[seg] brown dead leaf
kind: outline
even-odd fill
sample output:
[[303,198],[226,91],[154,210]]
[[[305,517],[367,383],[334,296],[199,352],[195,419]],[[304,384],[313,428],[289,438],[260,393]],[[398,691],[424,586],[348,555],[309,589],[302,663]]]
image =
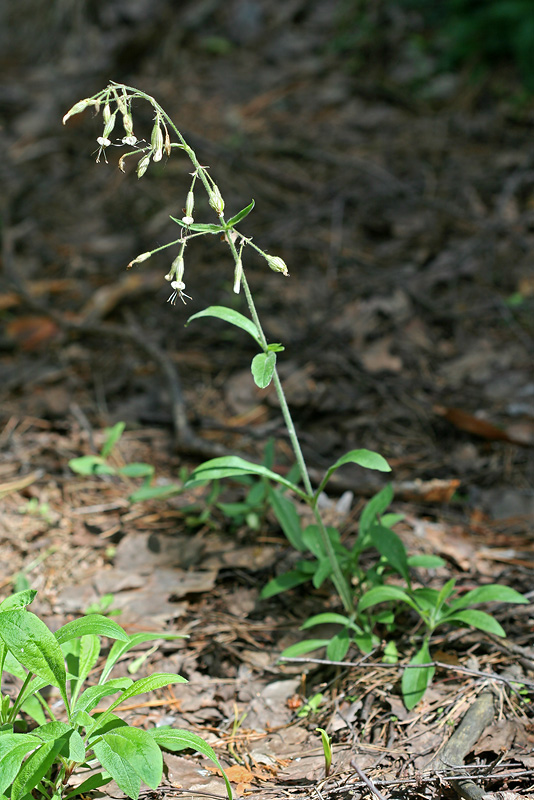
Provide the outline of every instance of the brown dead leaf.
[[28,315],[18,318],[9,323],[6,328],[7,334],[20,345],[23,350],[30,351],[36,350],[43,347],[59,336],[61,332],[59,327],[53,320],[46,316]]
[[458,429],[485,439],[492,441],[504,441],[525,446],[531,445],[534,438],[533,430],[524,426],[514,425],[507,429],[502,429],[487,421],[458,408],[446,407],[436,405],[432,408],[436,414],[445,418]]

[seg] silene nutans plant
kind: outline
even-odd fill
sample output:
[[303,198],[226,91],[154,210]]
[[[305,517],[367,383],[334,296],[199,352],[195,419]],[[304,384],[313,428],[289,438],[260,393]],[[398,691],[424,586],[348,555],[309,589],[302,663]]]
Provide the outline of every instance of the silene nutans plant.
[[[96,613],[68,622],[53,634],[39,617],[27,609],[37,593],[30,589],[13,594],[0,603],[0,679],[10,675],[10,687],[16,684],[16,690],[0,694],[0,800],[65,800],[84,795],[106,785],[113,779],[127,797],[137,800],[143,784],[154,790],[160,785],[163,773],[162,749],[173,751],[193,749],[208,757],[221,771],[230,800],[232,796],[231,787],[212,748],[196,733],[165,726],[146,730],[130,726],[114,712],[121,703],[135,696],[187,680],[175,673],[156,673],[135,681],[129,677],[111,678],[112,669],[126,653],[141,643],[155,640],[184,638],[179,634],[157,632],[128,635],[116,622]],[[93,674],[101,653],[101,636],[112,640],[96,683]],[[41,692],[46,687],[55,687],[62,701],[49,704]],[[103,699],[115,697],[104,711],[97,709]]]
[[[304,630],[326,622],[340,626],[333,638],[304,640],[283,652],[286,657],[299,656],[324,646],[330,661],[343,660],[352,644],[366,654],[381,645],[376,626],[392,637],[384,648],[384,659],[391,662],[399,659],[394,637],[398,629],[400,611],[412,610],[422,623],[423,634],[414,640],[415,653],[403,669],[402,690],[405,703],[411,709],[421,699],[434,674],[429,645],[430,638],[438,625],[471,626],[503,637],[506,633],[490,614],[472,607],[486,602],[525,603],[526,599],[515,590],[501,585],[486,585],[461,595],[452,579],[439,590],[414,585],[413,569],[444,566],[442,558],[425,555],[408,556],[401,540],[392,528],[402,517],[387,511],[394,494],[388,484],[363,508],[355,541],[347,545],[336,528],[324,525],[319,502],[333,473],[347,463],[387,473],[391,468],[382,455],[364,448],[348,452],[328,468],[318,486],[313,488],[277,369],[277,357],[285,348],[279,343],[269,343],[260,321],[246,274],[244,259],[252,250],[282,277],[289,277],[288,269],[282,258],[266,253],[239,230],[239,224],[253,211],[254,201],[227,219],[225,200],[210,171],[199,160],[169,116],[153,97],[135,88],[112,82],[102,91],[75,104],[65,116],[63,122],[87,109],[103,115],[103,133],[98,139],[97,161],[104,159],[112,146],[128,148],[119,158],[118,166],[123,172],[126,159],[135,159],[138,179],[142,177],[151,165],[178,151],[186,155],[193,166],[182,218],[170,217],[179,229],[175,240],[137,256],[128,265],[129,269],[170,248],[174,253],[164,277],[170,284],[169,304],[180,306],[192,297],[186,292],[186,249],[196,238],[216,234],[228,247],[233,265],[233,292],[244,295],[249,316],[225,306],[212,306],[190,316],[186,324],[204,317],[215,317],[241,329],[253,339],[259,351],[251,363],[252,378],[260,389],[273,383],[296,461],[294,469],[284,478],[267,465],[254,463],[237,456],[217,457],[197,466],[185,484],[186,488],[224,479],[240,480],[249,475],[262,482],[263,494],[291,546],[303,556],[291,571],[273,578],[262,591],[266,598],[310,581],[316,589],[329,579],[339,596],[340,612],[324,611],[305,621]],[[153,125],[148,139],[139,139],[134,132],[133,101],[144,101],[152,107]],[[196,222],[195,199],[198,191],[205,191],[216,222]],[[313,514],[313,523],[303,527],[292,497],[308,505]],[[375,557],[373,565],[363,570],[361,563],[363,551],[372,551]],[[187,291],[195,293],[188,282]]]

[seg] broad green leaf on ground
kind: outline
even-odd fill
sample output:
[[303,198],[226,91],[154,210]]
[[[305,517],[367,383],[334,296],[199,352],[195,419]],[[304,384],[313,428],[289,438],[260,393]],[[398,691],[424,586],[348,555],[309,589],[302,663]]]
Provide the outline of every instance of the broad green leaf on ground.
[[451,603],[451,609],[458,609],[477,604],[492,602],[525,604],[529,601],[521,594],[511,587],[495,584],[482,586],[468,592]]
[[412,568],[424,568],[429,569],[442,567],[446,565],[446,561],[441,557],[430,554],[421,554],[417,555],[408,556],[408,566]]
[[261,346],[262,345],[259,332],[254,322],[239,312],[224,306],[211,306],[193,315],[187,321],[186,326],[195,319],[206,317],[216,317],[244,330]]
[[145,463],[137,462],[131,462],[116,470],[117,474],[122,476],[134,478],[145,477],[151,477],[154,473],[154,466]]
[[212,747],[199,736],[193,732],[165,727],[153,728],[147,731],[154,739],[159,746],[168,750],[175,752],[184,749],[193,749],[210,759],[220,770],[225,781],[228,797],[232,800],[232,792],[230,784],[222,767]]
[[391,471],[391,468],[384,457],[377,453],[366,449],[353,450],[347,453],[335,462],[327,471],[321,483],[315,493],[316,499],[323,490],[332,474],[342,466],[349,463],[353,463],[365,468],[386,472]]
[[304,640],[288,647],[281,654],[281,658],[298,657],[328,645],[330,639],[312,639],[308,640]]
[[[434,666],[427,667],[409,666],[404,669],[401,685],[404,702],[408,710],[413,709],[423,696],[434,675],[435,671]],[[428,642],[425,641],[419,650],[410,661],[410,665],[426,664],[432,661],[428,646]]]
[[152,789],[156,789],[161,782],[163,770],[163,761],[160,749],[157,744],[147,731],[139,728],[124,726],[103,734],[100,740],[92,745],[93,751],[106,771],[110,773],[122,790],[131,797],[137,797],[131,790],[136,790],[137,782],[132,784],[128,777],[133,771],[137,777]]
[[362,596],[358,604],[358,610],[361,611],[383,602],[392,601],[400,601],[405,603],[418,612],[419,610],[416,604],[407,593],[398,587],[386,585],[372,588]]
[[276,353],[271,351],[266,353],[260,353],[253,358],[251,366],[251,370],[254,381],[257,386],[262,389],[266,388],[271,382],[276,365]]
[[501,637],[506,637],[506,633],[500,624],[495,618],[484,612],[474,609],[468,609],[464,610],[456,611],[453,614],[447,615],[440,619],[440,624],[447,623],[459,623],[463,625],[471,626],[476,628]]
[[68,702],[66,694],[66,673],[63,655],[60,647],[54,635],[42,621],[33,613],[23,609],[17,609],[0,614],[0,637],[13,655],[26,669],[38,676],[47,680],[51,684],[59,688],[67,708]]
[[189,488],[198,482],[228,478],[235,478],[250,474],[260,475],[291,489],[300,497],[304,498],[307,496],[295,484],[264,466],[248,461],[237,456],[223,456],[206,461],[194,470],[184,487]]
[[83,636],[88,634],[99,635],[128,642],[130,637],[117,623],[102,615],[96,614],[91,614],[72,621],[63,626],[55,633],[56,641],[61,644],[71,639]]

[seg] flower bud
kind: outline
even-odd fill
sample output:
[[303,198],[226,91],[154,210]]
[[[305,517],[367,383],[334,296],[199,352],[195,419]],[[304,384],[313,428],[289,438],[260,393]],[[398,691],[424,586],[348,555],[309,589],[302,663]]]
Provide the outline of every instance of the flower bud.
[[241,258],[239,258],[236,265],[234,276],[234,282],[233,289],[234,293],[239,294],[243,269],[242,264]]
[[150,258],[152,254],[151,252],[146,252],[141,254],[134,259],[127,265],[127,269],[129,269],[135,264],[143,262]]
[[116,113],[115,113],[109,117],[109,118],[106,122],[103,133],[103,138],[108,138],[114,128],[116,120]]
[[64,125],[70,117],[80,113],[85,110],[89,106],[96,104],[93,98],[87,98],[78,102],[64,115],[63,120]]
[[185,214],[186,217],[193,217],[194,203],[194,192],[190,190],[188,193],[186,201]]
[[209,204],[216,212],[219,216],[223,213],[225,205],[222,196],[218,187],[214,184],[210,192],[209,197]]
[[106,103],[106,104],[103,109],[103,116],[104,122],[106,125],[109,121],[111,117],[111,112],[109,103]]
[[141,158],[136,169],[138,178],[140,178],[144,175],[148,168],[150,161],[151,154],[150,153]]
[[269,266],[272,270],[276,272],[281,272],[285,276],[289,276],[288,268],[282,258],[275,256],[264,254]]
[[131,113],[126,113],[122,115],[123,127],[127,135],[130,136],[133,134],[133,119]]

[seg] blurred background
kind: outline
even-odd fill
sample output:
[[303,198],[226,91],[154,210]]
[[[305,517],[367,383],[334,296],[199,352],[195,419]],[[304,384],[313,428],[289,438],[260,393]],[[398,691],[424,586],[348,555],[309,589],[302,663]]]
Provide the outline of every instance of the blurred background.
[[[121,420],[133,426],[172,431],[171,391],[158,365],[127,332],[154,343],[182,377],[188,421],[199,436],[257,456],[269,435],[283,436],[274,399],[254,388],[247,366],[255,351],[245,337],[215,321],[184,325],[188,316],[211,304],[245,306],[231,291],[233,270],[227,251],[214,237],[194,241],[186,251],[187,306],[167,306],[168,286],[163,279],[176,252],[165,251],[126,273],[126,264],[139,254],[177,237],[168,215],[181,216],[189,184],[188,163],[178,155],[158,163],[139,182],[131,165],[124,176],[116,167],[120,149],[108,148],[109,164],[95,162],[102,122],[88,111],[61,126],[61,117],[77,100],[100,91],[110,79],[137,87],[157,97],[219,184],[230,216],[255,198],[256,208],[241,227],[260,247],[286,260],[291,278],[272,273],[252,251],[244,262],[270,340],[284,343],[281,368],[309,462],[320,468],[352,446],[379,450],[392,462],[397,480],[456,480],[467,495],[496,515],[533,511],[534,377],[532,372],[534,291],[533,256],[534,230],[534,9],[530,0],[285,0],[196,0],[190,3],[167,0],[55,0],[7,0],[0,9],[0,158],[2,249],[0,361],[1,425],[8,446],[10,426],[27,424],[68,435],[84,419],[97,428]],[[150,108],[141,104],[134,111],[137,135],[150,136]],[[197,197],[196,221],[213,221],[206,202]],[[110,337],[111,322],[126,333]]]

